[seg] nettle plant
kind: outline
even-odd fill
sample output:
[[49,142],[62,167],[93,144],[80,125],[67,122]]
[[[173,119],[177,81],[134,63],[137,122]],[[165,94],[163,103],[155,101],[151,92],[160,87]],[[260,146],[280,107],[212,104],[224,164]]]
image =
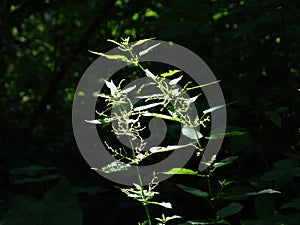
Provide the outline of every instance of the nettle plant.
[[[185,222],[184,224],[231,224],[223,218],[240,212],[243,207],[240,203],[233,202],[217,211],[218,203],[232,198],[225,194],[224,190],[235,181],[223,179],[218,181],[220,187],[217,191],[212,190],[211,183],[211,177],[213,173],[217,168],[229,164],[235,160],[237,156],[230,157],[217,163],[215,155],[208,163],[206,171],[202,173],[188,169],[182,168],[174,168],[168,171],[155,171],[151,182],[144,185],[138,166],[151,156],[162,153],[179,150],[192,145],[196,150],[196,155],[201,156],[204,150],[199,140],[204,136],[198,131],[200,127],[208,127],[210,120],[209,113],[225,106],[219,106],[205,110],[201,116],[191,116],[190,110],[201,93],[189,98],[188,91],[197,89],[210,84],[206,84],[201,86],[192,86],[192,82],[188,82],[180,89],[178,84],[183,78],[180,70],[170,70],[164,73],[156,75],[140,64],[139,60],[141,56],[146,54],[160,44],[156,44],[136,54],[133,52],[134,48],[145,43],[152,39],[145,39],[138,41],[133,44],[129,45],[129,38],[124,38],[120,43],[113,40],[107,40],[117,45],[120,50],[124,52],[124,55],[109,55],[97,52],[91,51],[91,53],[105,57],[112,60],[121,60],[140,69],[146,77],[150,78],[150,82],[138,87],[136,85],[123,89],[122,86],[125,80],[123,80],[117,84],[111,79],[104,82],[109,90],[109,94],[102,93],[97,96],[105,100],[106,106],[105,110],[100,112],[96,111],[99,117],[97,120],[86,121],[91,123],[104,125],[111,124],[112,132],[118,137],[126,137],[131,145],[130,150],[123,147],[119,148],[112,147],[109,143],[105,142],[107,147],[118,161],[101,168],[93,169],[108,173],[116,172],[125,170],[132,166],[136,166],[136,172],[139,179],[139,184],[135,184],[130,188],[120,188],[123,193],[141,203],[145,209],[147,218],[145,221],[138,223],[140,225],[153,225],[155,220],[157,225],[163,225],[172,220],[182,218],[178,215],[166,216],[163,213],[160,218],[151,218],[149,210],[149,205],[159,205],[166,208],[171,209],[172,205],[168,202],[157,202],[153,198],[160,193],[156,189],[159,182],[157,173],[189,175],[197,176],[207,179],[208,192],[178,184],[178,188],[196,197],[205,198],[213,212],[214,218],[207,221],[202,220]],[[172,121],[180,124],[182,134],[189,138],[190,142],[186,144],[182,145],[154,146],[147,149],[146,142],[141,133],[145,128],[140,121],[144,117],[152,117]],[[142,95],[142,90],[150,86],[154,86],[158,91],[158,93],[147,95]],[[242,196],[250,196],[271,193],[279,193],[270,189],[257,192],[246,193]],[[136,97],[146,104],[139,106],[135,106],[128,94],[134,93]],[[242,134],[242,132],[236,131],[223,134],[229,136]]]

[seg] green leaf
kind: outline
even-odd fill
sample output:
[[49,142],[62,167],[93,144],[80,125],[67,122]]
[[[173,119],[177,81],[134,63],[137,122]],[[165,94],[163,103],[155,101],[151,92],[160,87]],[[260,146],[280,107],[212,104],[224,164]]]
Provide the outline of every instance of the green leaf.
[[85,122],[93,124],[101,124],[100,120],[84,120]]
[[171,151],[182,148],[189,146],[187,145],[173,145],[175,146],[160,147],[152,147],[148,150],[152,153],[156,153],[161,152]]
[[175,85],[181,80],[183,76],[181,76],[177,78],[170,81],[169,84],[171,85]]
[[54,188],[43,196],[43,198],[39,201],[32,199],[24,198],[19,198],[15,206],[14,206],[4,215],[2,219],[1,224],[6,225],[37,225],[41,224],[46,225],[82,225],[82,212],[80,208],[79,203],[76,196],[72,192],[71,188],[65,178],[62,178]]
[[233,162],[233,161],[238,159],[238,156],[233,156],[226,158],[220,161],[213,164],[214,167],[216,168],[224,166],[229,164]]
[[156,113],[150,113],[149,112],[141,114],[144,116],[150,116],[162,119],[168,119],[166,120],[176,121],[180,122],[180,119],[175,117],[175,118],[170,116]]
[[254,207],[255,205],[255,210],[257,217],[257,218],[261,219],[265,218],[270,215],[272,214],[272,213],[276,208],[274,199],[269,195],[262,195],[264,196],[260,196],[256,197]]
[[192,87],[190,88],[186,88],[187,91],[200,88],[211,85],[217,83],[221,82],[219,81],[215,81],[213,82],[212,82],[205,84],[197,86]]
[[[250,192],[240,193],[232,195],[229,190],[221,193],[220,192],[218,197],[227,200],[238,200],[245,199],[251,196],[254,196],[266,194],[277,194],[281,193],[281,192],[271,189],[267,189],[257,192]],[[240,187],[237,188],[240,189]]]
[[53,180],[59,178],[59,175],[57,174],[53,174],[51,175],[47,175],[38,177],[30,178],[31,177],[25,178],[16,179],[12,182],[16,184],[17,184],[34,183],[39,182],[39,183],[43,181],[48,181]]
[[134,111],[143,111],[143,110],[155,107],[159,105],[162,105],[163,102],[160,102],[156,103],[152,103],[147,105],[141,106],[134,108]]
[[172,168],[172,169],[166,172],[162,172],[165,174],[172,174],[176,175],[174,174],[181,175],[194,175],[198,176],[199,175],[198,172],[188,169],[182,168]]
[[219,139],[225,137],[229,137],[242,135],[246,133],[247,132],[241,131],[229,131],[231,132],[219,133],[211,134],[210,136],[205,139],[215,140],[213,139]]
[[105,57],[109,59],[117,60],[121,60],[126,62],[130,62],[132,61],[128,60],[126,56],[122,55],[107,55],[103,53],[92,51],[89,50],[89,52],[91,52],[93,54],[99,55]]
[[221,217],[222,218],[223,218],[239,213],[243,208],[243,207],[240,203],[234,202],[232,203],[229,204],[229,205],[218,211],[217,210],[217,215]]
[[150,38],[148,39],[143,39],[138,41],[132,45],[131,44],[131,48],[133,48],[146,42],[152,40],[156,38]]
[[275,167],[282,169],[287,169],[291,168],[295,166],[293,162],[289,159],[283,159],[281,160],[280,160],[275,163],[274,164]]
[[12,175],[25,175],[32,176],[30,177],[36,176],[42,173],[49,172],[57,169],[55,168],[57,167],[46,167],[38,165],[31,165],[29,166],[21,167],[9,170]]
[[282,120],[280,115],[278,113],[272,112],[266,112],[266,113],[268,116],[271,122],[277,126],[277,127],[281,128],[282,124]]
[[261,180],[266,181],[270,181],[279,179],[285,177],[287,173],[287,171],[282,169],[276,169],[269,171],[264,174],[261,176]]
[[201,138],[202,137],[203,137],[201,133],[198,131],[190,127],[184,126],[182,129],[182,131],[183,135],[184,135],[189,138],[195,140],[197,140]]
[[282,209],[293,208],[300,209],[300,198],[294,198],[292,202],[284,203],[281,208]]
[[171,209],[172,209],[172,207],[171,203],[165,202],[150,202],[148,203],[159,205],[166,208]]
[[225,105],[216,106],[203,111],[203,114],[211,113],[212,112],[222,108],[226,107],[226,103]]
[[191,194],[196,197],[205,197],[203,198],[209,197],[209,194],[208,193],[195,188],[189,187],[179,184],[177,184],[178,187],[184,191]]
[[96,168],[90,168],[96,171],[100,171],[106,173],[111,173],[123,171],[129,170],[131,167],[131,165],[124,163],[118,160],[115,161],[105,166],[100,169]]
[[124,46],[116,41],[109,39],[106,40],[109,42],[111,42],[121,47],[125,47]]
[[145,50],[142,51],[137,54],[140,56],[142,56],[148,53],[153,49],[159,45],[161,44],[159,43],[156,44],[152,46],[151,46]]
[[109,192],[111,189],[105,187],[97,186],[84,187],[80,186],[75,186],[73,187],[72,188],[72,192],[76,194],[82,194],[93,195],[105,192]]
[[159,75],[163,76],[161,77],[166,77],[171,76],[179,72],[181,72],[181,70],[170,70],[167,72]]

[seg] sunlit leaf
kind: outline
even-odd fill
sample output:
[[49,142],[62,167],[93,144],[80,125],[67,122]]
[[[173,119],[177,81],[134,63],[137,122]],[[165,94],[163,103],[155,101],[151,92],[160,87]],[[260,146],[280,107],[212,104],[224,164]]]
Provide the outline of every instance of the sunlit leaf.
[[172,169],[166,172],[162,172],[165,174],[184,175],[194,175],[198,176],[200,174],[196,171],[190,170],[191,169],[179,168],[172,168]]
[[161,77],[166,77],[171,76],[179,72],[181,72],[181,70],[170,70],[167,72],[159,75],[163,76]]
[[88,50],[90,51],[88,52],[92,52],[91,53],[105,57],[109,59],[117,60],[121,60],[126,62],[130,62],[130,60],[128,60],[126,56],[122,55],[109,55],[102,53]]
[[182,129],[182,133],[189,138],[194,140],[201,139],[199,138],[203,137],[201,133],[198,131],[190,127],[184,126]]
[[172,151],[177,149],[181,149],[182,148],[187,147],[187,145],[177,145],[171,146],[172,145],[165,147],[151,147],[149,150],[150,152],[155,153],[161,152]]
[[159,105],[162,105],[163,102],[158,102],[160,103],[152,103],[147,105],[141,106],[134,108],[134,111],[140,111],[151,108],[155,107]]
[[141,56],[142,56],[148,53],[153,49],[159,45],[161,44],[159,43],[156,44],[152,46],[151,46],[145,50],[142,51],[138,53],[140,57]]
[[197,86],[189,88],[186,88],[186,90],[191,90],[200,88],[214,84],[221,82],[219,81],[215,81],[210,83],[209,83]]
[[123,171],[127,170],[131,168],[131,165],[124,163],[118,160],[115,161],[107,165],[102,167],[101,169],[95,168],[90,168],[96,171],[100,171],[106,173],[111,173]]
[[156,78],[156,77],[152,72],[147,69],[146,68],[145,72],[147,76],[155,80]]
[[85,122],[93,124],[100,124],[102,123],[98,120],[84,120]]
[[165,115],[156,113],[150,113],[149,112],[141,114],[144,116],[149,116],[158,118],[162,119],[165,119],[173,121],[180,121],[180,119],[175,117],[176,118],[169,116]]
[[131,44],[131,48],[133,48],[146,42],[152,40],[156,38],[150,38],[148,39],[143,39],[138,41],[132,45]]
[[175,85],[181,80],[183,76],[179,76],[181,77],[174,79],[169,82],[170,85]]
[[226,105],[222,105],[214,107],[213,107],[209,109],[203,111],[203,114],[211,113],[212,112],[222,108],[226,107]]
[[121,89],[120,93],[125,94],[129,93],[130,92],[136,88],[136,85],[133,86],[122,90]]

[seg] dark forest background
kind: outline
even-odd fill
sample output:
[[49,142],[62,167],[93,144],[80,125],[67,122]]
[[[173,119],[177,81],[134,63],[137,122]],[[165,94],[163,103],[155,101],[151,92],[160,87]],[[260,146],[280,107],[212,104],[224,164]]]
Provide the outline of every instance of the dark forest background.
[[[0,4],[0,225],[58,225],[135,224],[145,218],[144,209],[115,188],[114,184],[92,171],[82,157],[77,147],[72,133],[71,112],[73,97],[78,82],[85,70],[97,57],[87,50],[106,52],[115,46],[106,39],[120,40],[120,37],[130,37],[131,41],[153,37],[160,40],[171,41],[191,49],[205,61],[220,81],[227,102],[237,102],[228,108],[228,125],[233,129],[243,131],[243,135],[226,138],[219,155],[219,159],[234,155],[240,156],[234,163],[217,171],[212,178],[215,183],[220,179],[237,180],[227,189],[228,193],[235,194],[258,191],[269,187],[282,193],[271,195],[247,196],[234,199],[243,205],[242,211],[227,218],[233,224],[300,224],[300,169],[299,165],[300,91],[300,0],[233,0],[174,0],[170,1],[156,0],[149,1],[127,0],[60,0],[2,0]],[[175,224],[190,220],[206,220],[212,217],[210,208],[203,200],[187,194],[178,189],[175,184],[181,183],[193,187],[207,188],[199,177],[176,176],[158,186],[162,199],[172,202],[174,208],[166,213],[180,215],[184,218]],[[153,218],[160,216],[162,209],[152,207]]]

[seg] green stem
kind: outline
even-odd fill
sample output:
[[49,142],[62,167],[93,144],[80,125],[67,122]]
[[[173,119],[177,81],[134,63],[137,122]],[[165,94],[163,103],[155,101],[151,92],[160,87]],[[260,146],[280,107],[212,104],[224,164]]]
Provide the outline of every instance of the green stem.
[[[148,207],[146,197],[145,199],[143,184],[142,180],[138,166],[135,166],[137,173],[138,178],[139,180],[139,184],[141,188],[141,194],[144,201],[144,202],[143,206],[145,207],[145,211],[146,211],[147,218],[149,225],[152,225],[151,219]],[[131,146],[134,157],[135,157],[135,153],[133,144],[131,139],[129,137],[129,139]]]
[[139,181],[139,182],[141,189],[142,197],[144,201],[144,205],[147,217],[147,218],[149,225],[152,225],[151,219],[148,207],[146,197],[145,199],[143,184],[139,170],[138,166],[136,166],[137,173]]

